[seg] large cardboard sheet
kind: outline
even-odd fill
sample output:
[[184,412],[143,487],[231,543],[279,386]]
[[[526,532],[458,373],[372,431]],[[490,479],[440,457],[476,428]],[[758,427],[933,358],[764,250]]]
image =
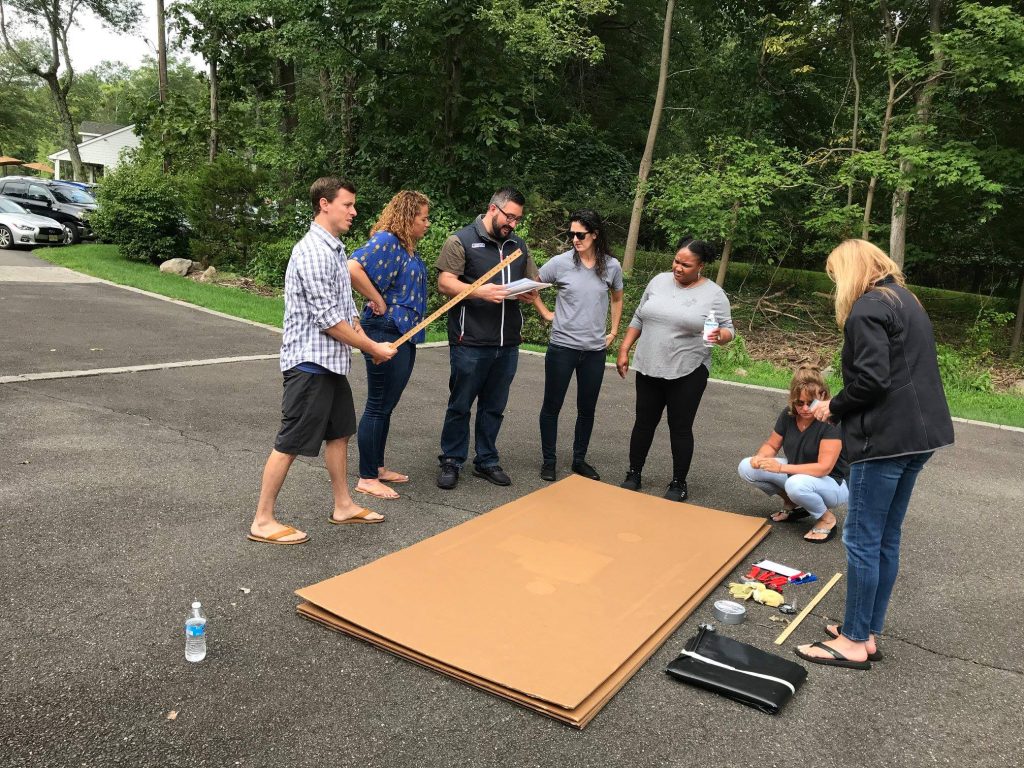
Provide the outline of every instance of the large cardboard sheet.
[[766,521],[663,500],[573,476],[363,567],[297,591],[307,603],[299,608],[303,615],[575,725],[583,726],[667,637],[769,531]]

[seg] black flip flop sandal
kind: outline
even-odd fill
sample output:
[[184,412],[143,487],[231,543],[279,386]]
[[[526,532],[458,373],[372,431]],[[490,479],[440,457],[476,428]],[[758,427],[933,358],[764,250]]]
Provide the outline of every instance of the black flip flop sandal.
[[[769,522],[782,524],[795,522],[809,516],[809,512],[805,509],[801,507],[796,507],[790,510],[785,510],[785,509],[770,513],[767,517],[768,517]],[[787,513],[787,517],[782,520],[775,520],[772,516],[780,513],[781,512]]]
[[[868,660],[872,662],[882,661],[885,658],[881,651],[876,649],[876,652],[868,654]],[[833,639],[838,639],[841,634],[841,625],[837,625],[837,630],[834,634],[827,624],[824,631]]]
[[824,650],[832,657],[815,657],[801,652],[799,648],[794,648],[794,653],[803,659],[809,662],[827,666],[833,666],[861,670],[871,670],[871,661],[858,661],[850,660],[837,650],[828,646],[823,642],[815,642],[810,646]]

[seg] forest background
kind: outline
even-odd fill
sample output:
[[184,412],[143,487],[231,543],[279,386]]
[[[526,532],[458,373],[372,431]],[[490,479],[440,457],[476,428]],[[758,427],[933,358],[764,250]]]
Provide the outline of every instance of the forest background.
[[[922,295],[934,317],[956,319],[939,329],[969,389],[989,390],[1019,383],[1024,287],[1024,4],[941,0],[788,2],[656,0],[320,0],[299,4],[270,0],[179,0],[165,8],[171,59],[162,89],[156,59],[135,68],[109,64],[76,73],[62,43],[76,28],[64,22],[88,10],[119,29],[132,30],[140,7],[131,0],[0,0],[5,15],[0,67],[0,153],[36,160],[65,145],[81,120],[136,124],[142,148],[101,183],[97,228],[118,242],[121,257],[155,262],[182,254],[270,286],[279,285],[291,246],[309,222],[308,184],[316,176],[335,172],[356,181],[361,213],[349,244],[358,245],[389,197],[401,188],[418,188],[431,197],[433,227],[421,250],[430,264],[446,236],[483,210],[492,190],[511,183],[526,193],[528,219],[520,227],[539,260],[566,249],[567,214],[590,206],[606,217],[615,252],[630,272],[628,296],[635,300],[651,274],[668,268],[673,242],[684,233],[714,241],[723,256],[712,274],[731,291],[746,341],[734,363],[781,347],[787,359],[833,361],[839,335],[827,321],[829,283],[822,273],[825,255],[845,236],[867,237],[894,255],[914,285],[937,289]],[[535,318],[527,326],[529,340],[544,342],[546,333]],[[203,72],[174,55],[177,50],[202,58]]]

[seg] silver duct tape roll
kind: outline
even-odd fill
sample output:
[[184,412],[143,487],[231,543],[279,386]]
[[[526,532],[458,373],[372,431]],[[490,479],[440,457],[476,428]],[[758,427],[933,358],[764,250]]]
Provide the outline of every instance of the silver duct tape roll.
[[717,600],[713,606],[713,612],[716,618],[721,622],[725,624],[738,624],[743,622],[746,617],[746,611],[743,605],[733,601],[725,600]]

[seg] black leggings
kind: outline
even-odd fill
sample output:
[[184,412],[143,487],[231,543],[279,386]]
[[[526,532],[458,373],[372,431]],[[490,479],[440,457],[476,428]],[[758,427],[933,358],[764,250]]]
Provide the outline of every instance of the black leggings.
[[629,457],[630,470],[642,470],[652,443],[656,429],[667,406],[674,479],[686,480],[695,447],[692,426],[708,380],[708,369],[700,364],[695,371],[679,379],[664,379],[636,373],[636,416],[630,440]]

